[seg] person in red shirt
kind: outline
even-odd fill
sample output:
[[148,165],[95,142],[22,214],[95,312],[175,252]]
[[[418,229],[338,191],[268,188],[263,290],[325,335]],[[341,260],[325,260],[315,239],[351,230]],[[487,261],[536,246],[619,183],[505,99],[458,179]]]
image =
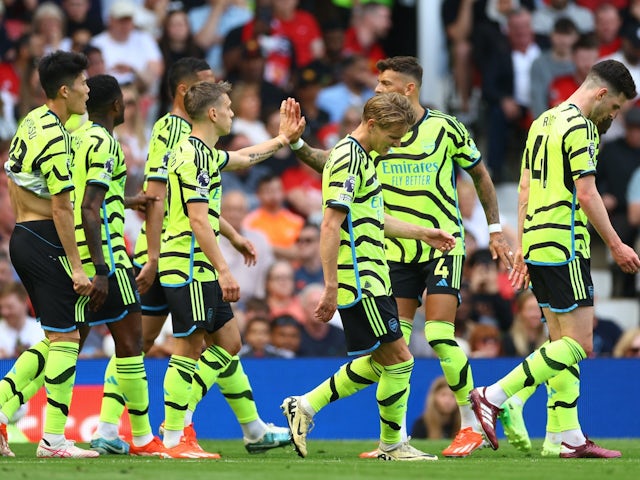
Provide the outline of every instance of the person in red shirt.
[[584,35],[572,46],[572,57],[575,68],[574,74],[557,77],[552,81],[549,90],[549,107],[553,107],[563,102],[581,85],[592,66],[599,59],[598,41],[591,35]]
[[352,25],[345,33],[343,52],[344,57],[356,54],[362,55],[367,58],[370,69],[372,73],[377,74],[376,64],[380,60],[388,57],[380,43],[380,40],[386,37],[392,25],[391,15],[391,11],[389,7],[382,4],[372,2],[361,5],[353,11],[352,20]]
[[602,3],[594,12],[595,29],[594,30],[599,43],[599,56],[602,57],[613,54],[621,48],[622,41],[619,32],[622,25],[622,18],[618,9],[610,3]]
[[273,14],[273,20],[271,24],[273,33],[282,35],[288,38],[292,43],[294,47],[296,64],[297,68],[302,68],[314,60],[322,58],[324,54],[324,44],[321,31],[317,21],[311,14],[303,10],[297,9],[299,0],[273,0],[272,6]]

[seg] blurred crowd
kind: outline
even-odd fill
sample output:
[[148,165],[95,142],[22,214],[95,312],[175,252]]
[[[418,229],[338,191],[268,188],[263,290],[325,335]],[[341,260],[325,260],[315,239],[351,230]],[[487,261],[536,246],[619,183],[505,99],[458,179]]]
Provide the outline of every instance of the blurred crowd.
[[[179,1],[159,0],[5,0],[0,3],[0,163],[4,164],[16,125],[25,114],[45,101],[37,76],[37,59],[57,49],[83,52],[89,60],[88,76],[109,72],[121,82],[126,107],[125,122],[114,131],[125,152],[128,174],[127,192],[134,195],[141,187],[151,125],[171,107],[164,73],[176,59],[191,56],[207,59],[217,77],[232,82],[233,130],[220,141],[219,149],[236,150],[278,135],[279,103],[288,96],[296,97],[308,124],[303,138],[312,146],[328,149],[358,125],[362,107],[376,86],[376,61],[391,55],[417,55],[417,8],[430,9],[442,19],[444,41],[448,47],[449,91],[443,109],[459,118],[471,131],[497,184],[516,181],[527,128],[536,115],[567,98],[582,81],[592,64],[607,56],[625,63],[640,86],[640,0],[450,0],[422,2],[415,0],[187,0]],[[338,317],[326,324],[315,321],[313,311],[324,287],[319,251],[321,208],[321,176],[297,160],[289,149],[282,149],[271,159],[246,171],[223,173],[222,216],[253,243],[258,253],[258,264],[250,269],[225,238],[220,239],[222,251],[241,288],[242,298],[234,307],[243,335],[242,357],[343,356],[346,350]],[[486,221],[470,180],[462,176],[458,184],[461,214],[465,220],[467,257],[456,325],[458,341],[472,358],[527,355],[542,343],[547,335],[535,297],[528,291],[516,294],[487,249]],[[640,106],[625,109],[602,140],[598,168],[598,186],[622,241],[633,245],[640,225]],[[14,357],[43,336],[29,312],[29,301],[10,264],[7,245],[15,222],[9,204],[4,168],[0,172],[0,358]],[[640,356],[640,329],[623,333],[613,320],[597,319],[594,334],[595,356]],[[87,357],[109,356],[114,348],[107,329],[96,327],[80,355]],[[636,297],[636,278],[616,272],[613,291],[617,296]],[[171,350],[170,321],[148,356],[167,356]],[[415,356],[434,356],[418,327],[410,346]],[[133,245],[142,220],[139,213],[127,212],[127,244]]]

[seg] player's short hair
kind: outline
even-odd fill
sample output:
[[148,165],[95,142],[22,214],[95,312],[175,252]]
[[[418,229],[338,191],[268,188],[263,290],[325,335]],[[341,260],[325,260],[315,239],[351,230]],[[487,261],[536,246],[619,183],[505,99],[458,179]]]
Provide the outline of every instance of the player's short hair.
[[90,90],[88,99],[86,103],[87,110],[89,114],[96,112],[104,113],[112,106],[113,102],[122,96],[122,92],[120,86],[115,78],[110,75],[96,75],[87,79],[87,84]]
[[175,97],[178,85],[182,82],[188,82],[192,83],[197,81],[197,74],[202,71],[210,70],[212,68],[205,60],[193,57],[185,57],[178,60],[172,64],[168,71],[167,76],[169,92],[172,97]]
[[409,76],[414,79],[417,85],[421,87],[423,74],[423,69],[419,63],[417,58],[412,56],[396,56],[377,61],[376,66],[379,72],[383,72],[387,70],[390,70]]
[[403,125],[409,128],[417,122],[417,116],[410,102],[406,96],[394,92],[392,93],[386,93],[375,95],[366,102],[363,112],[363,120],[367,121],[372,118],[382,129]]
[[64,85],[71,86],[75,80],[87,67],[87,60],[85,55],[74,52],[57,51],[43,57],[38,64],[38,72],[41,85],[48,99],[55,99],[60,88]]
[[223,95],[228,95],[231,90],[231,84],[227,82],[217,82],[201,81],[194,84],[188,89],[184,99],[185,110],[192,120],[199,120],[203,118],[209,108],[217,104]]
[[622,94],[628,99],[634,99],[637,95],[635,83],[629,71],[625,65],[618,61],[614,60],[604,60],[594,64],[586,79],[597,84],[606,83],[614,95]]

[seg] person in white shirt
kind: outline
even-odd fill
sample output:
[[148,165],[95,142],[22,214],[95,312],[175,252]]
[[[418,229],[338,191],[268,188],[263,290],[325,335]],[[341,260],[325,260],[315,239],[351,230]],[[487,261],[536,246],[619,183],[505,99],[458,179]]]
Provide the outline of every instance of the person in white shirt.
[[21,353],[40,341],[44,338],[44,333],[39,324],[36,320],[28,315],[28,296],[26,291],[22,284],[17,282],[13,282],[7,284],[0,292],[0,358],[17,358]]
[[93,38],[91,43],[102,51],[107,72],[115,77],[120,84],[133,83],[142,91],[146,93],[157,94],[159,83],[164,71],[164,64],[160,50],[153,36],[147,32],[136,29],[134,23],[137,8],[136,4],[128,0],[116,0],[109,9],[108,29]]

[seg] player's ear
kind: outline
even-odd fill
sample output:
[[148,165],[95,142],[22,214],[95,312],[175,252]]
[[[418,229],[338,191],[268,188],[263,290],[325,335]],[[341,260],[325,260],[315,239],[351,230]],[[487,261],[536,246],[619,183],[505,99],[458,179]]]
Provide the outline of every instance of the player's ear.
[[404,91],[405,96],[410,96],[416,89],[416,84],[413,82],[409,82],[405,87],[405,93]]
[[58,92],[59,96],[66,99],[68,97],[69,91],[69,87],[66,85],[64,84],[59,88]]

